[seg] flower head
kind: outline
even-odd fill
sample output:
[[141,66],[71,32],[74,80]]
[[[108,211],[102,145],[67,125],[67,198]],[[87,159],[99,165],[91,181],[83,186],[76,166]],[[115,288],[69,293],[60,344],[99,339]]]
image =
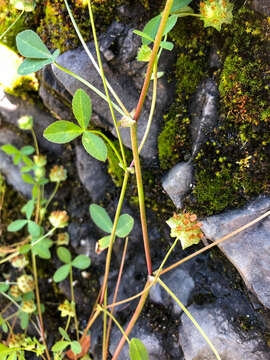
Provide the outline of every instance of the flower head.
[[11,4],[12,5],[18,10],[20,10],[28,12],[32,12],[35,8],[35,0],[10,0]]
[[19,255],[11,259],[11,265],[15,268],[23,269],[29,262],[28,261],[25,255]]
[[44,167],[46,165],[47,161],[47,159],[45,155],[34,155],[33,160],[34,158],[34,162],[37,167]]
[[34,280],[32,276],[30,275],[25,275],[21,275],[18,279],[17,277],[17,284],[19,288],[23,293],[27,293],[33,290],[34,288]]
[[58,182],[65,181],[67,177],[67,173],[66,169],[62,166],[54,165],[52,169],[50,171],[49,177],[51,182]]
[[58,309],[61,313],[61,317],[70,316],[70,317],[74,317],[75,314],[74,307],[68,300],[65,300],[64,303],[59,305],[58,308]]
[[22,130],[31,130],[33,126],[33,120],[32,116],[24,116],[22,117],[18,120],[19,129],[20,128]]
[[63,245],[68,245],[69,243],[69,234],[66,232],[62,233],[59,233],[57,236],[57,244],[58,246]]
[[233,4],[228,1],[230,0],[206,0],[202,2],[200,2],[200,9],[201,17],[204,22],[204,26],[206,27],[210,27],[211,26],[215,28],[219,31],[221,30],[222,23],[223,24],[230,24],[232,21],[233,17],[232,12],[233,8]]
[[184,249],[194,244],[198,244],[203,236],[203,234],[200,228],[202,224],[197,221],[197,217],[195,214],[191,214],[187,212],[182,214],[174,214],[174,216],[169,219],[166,223],[170,226],[171,230],[170,236],[175,237],[181,241],[182,248]]
[[29,300],[27,301],[23,301],[21,306],[21,310],[26,313],[30,314],[34,312],[36,310],[36,306],[33,300]]
[[58,228],[63,228],[67,226],[68,224],[69,216],[68,216],[66,211],[55,211],[51,213],[49,217],[49,220],[53,227]]

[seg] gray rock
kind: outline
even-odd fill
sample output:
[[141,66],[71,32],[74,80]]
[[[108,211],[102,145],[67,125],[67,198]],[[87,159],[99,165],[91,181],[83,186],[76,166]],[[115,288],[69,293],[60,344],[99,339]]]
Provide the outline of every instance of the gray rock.
[[[241,360],[245,359],[250,360],[269,360],[270,356],[269,351],[265,350],[265,346],[261,339],[255,334],[251,337],[247,336],[244,331],[236,332],[231,323],[223,311],[222,307],[218,306],[209,306],[205,308],[192,305],[188,309],[215,347],[222,360]],[[181,315],[182,324],[179,329],[179,341],[184,353],[185,360],[216,360],[216,357],[211,350],[209,346],[195,327],[185,314]]]
[[[189,274],[187,266],[184,265],[180,268],[178,268],[173,271],[166,274],[162,276],[162,280],[174,293],[181,301],[185,306],[187,306],[190,295],[195,285],[193,279]],[[178,316],[182,311],[176,303],[161,286],[157,283],[154,287],[151,288],[150,293],[150,298],[153,302],[158,303],[163,305],[167,308],[172,308],[173,314]]]
[[[12,157],[7,155],[2,151],[0,149],[0,172],[3,173],[7,181],[7,183],[14,187],[14,188],[25,196],[29,198],[31,197],[32,189],[32,185],[25,183],[22,179],[20,171],[20,167],[13,164]],[[0,146],[10,144],[20,149],[23,145],[21,138],[10,130],[4,128],[0,130]]]
[[[234,265],[240,273],[248,288],[256,295],[259,300],[265,307],[270,308],[270,264],[269,260],[270,250],[270,218],[268,217],[263,220],[228,240],[220,244],[219,246],[226,256]],[[244,225],[261,215],[270,209],[270,197],[261,197],[256,200],[245,207],[241,209],[226,212],[222,214],[210,217],[204,220],[202,228],[207,238],[214,241]]]
[[34,104],[29,101],[11,95],[5,94],[4,90],[0,86],[0,114],[6,122],[17,126],[17,120],[21,117],[27,115],[32,116],[34,120],[34,129],[36,133],[38,140],[40,146],[46,150],[50,152],[54,152],[59,154],[61,150],[61,146],[57,144],[52,143],[48,141],[43,137],[43,133],[46,128],[55,120],[49,113],[43,110],[37,105]]
[[106,168],[101,162],[88,155],[82,146],[76,146],[76,165],[79,177],[82,183],[89,193],[89,194],[94,202],[102,200],[108,190],[114,188],[114,186],[110,177],[107,173]]
[[182,201],[184,197],[190,189],[192,181],[193,166],[191,162],[181,162],[176,165],[163,177],[162,181],[162,185],[164,189],[168,194],[171,199],[174,203],[177,208],[182,208]]
[[192,147],[192,156],[195,156],[199,150],[202,143],[208,139],[210,133],[217,122],[218,118],[218,99],[219,95],[218,88],[215,82],[212,79],[208,78],[200,83],[197,89],[193,99],[190,107],[191,119]]
[[[159,340],[154,333],[148,330],[144,321],[139,319],[136,325],[130,335],[130,338],[136,337],[142,341],[146,348],[149,356],[149,360],[167,360],[167,356],[164,350],[162,345]],[[122,336],[118,329],[114,328],[112,332],[110,348],[111,353],[115,353],[114,352]],[[129,348],[127,344],[125,344],[118,358],[120,360],[125,360],[129,359]],[[127,324],[123,327],[125,328]]]
[[256,11],[265,16],[270,16],[270,0],[252,0],[251,3],[251,7]]

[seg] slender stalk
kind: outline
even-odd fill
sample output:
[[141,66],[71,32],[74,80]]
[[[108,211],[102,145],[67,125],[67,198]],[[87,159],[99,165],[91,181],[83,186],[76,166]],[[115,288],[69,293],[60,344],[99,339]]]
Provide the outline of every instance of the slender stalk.
[[102,308],[99,304],[98,307],[112,319],[118,327],[119,329],[122,333],[128,343],[130,343],[130,341],[124,330],[120,324],[112,314],[104,308]]
[[74,318],[76,333],[77,341],[79,341],[79,332],[78,321],[76,311],[76,305],[74,292],[73,283],[73,276],[72,269],[71,267],[70,274],[70,282],[71,296],[72,304],[74,311]]
[[110,269],[111,258],[113,245],[116,233],[116,229],[120,215],[121,210],[128,181],[129,176],[129,172],[127,171],[126,170],[122,186],[120,197],[118,203],[117,208],[114,219],[113,227],[110,239],[106,260],[105,272],[104,277],[101,294],[100,300],[100,304],[102,304],[103,303],[105,291],[107,287],[108,278]]
[[210,347],[214,354],[218,360],[222,360],[221,359],[217,351],[212,343],[198,323],[190,313],[188,310],[181,302],[171,290],[172,289],[169,289],[163,281],[158,278],[158,280],[157,280],[159,283],[166,291],[176,302],[179,306],[185,313],[192,322],[197,329],[203,337]]
[[20,254],[19,253],[17,250],[16,252],[12,254],[1,260],[0,261],[0,265],[5,262],[10,260]]
[[88,330],[90,329],[93,324],[100,314],[101,312],[101,310],[97,309],[94,313],[94,315],[90,317],[90,318],[86,327],[83,333],[83,335],[81,339],[81,343],[83,340],[87,335]]
[[178,242],[179,240],[180,239],[176,239],[165,256],[158,270],[154,272],[155,277],[154,279],[154,283],[156,282],[159,277],[164,266],[169,256]]
[[58,182],[56,182],[54,189],[50,197],[46,203],[45,208],[46,211],[50,203],[54,197],[57,192],[60,185],[60,184],[59,180]]
[[34,130],[35,129],[31,128],[31,132],[33,137],[36,153],[38,156],[39,154],[39,148],[36,135]]
[[228,234],[217,240],[211,244],[184,258],[163,270],[160,275],[164,274],[196,256],[214,247],[228,239],[234,236],[260,221],[266,217],[270,215],[270,211],[267,211],[266,213],[262,215],[251,221],[245,225]]
[[34,255],[32,251],[32,260],[34,277],[36,297],[38,312],[40,325],[40,329],[42,341],[45,348],[46,355],[48,360],[50,360],[50,356],[47,345],[45,337],[44,326],[41,309],[40,296],[39,292],[38,277],[37,271],[36,258],[35,253]]
[[24,9],[18,16],[15,20],[4,32],[5,33],[2,33],[0,37],[0,41],[3,39],[1,38],[5,38],[4,37],[11,29],[18,21],[22,16],[24,13]]
[[[67,0],[64,0],[67,9],[73,25],[76,32],[89,58],[99,75],[101,75],[101,72],[98,65],[95,60],[83,38],[78,27],[67,2]],[[124,115],[129,116],[129,113],[112,87],[109,83],[107,79],[106,78],[106,83],[110,91],[121,108],[124,114]]]
[[[130,336],[129,335],[133,328],[142,310],[149,293],[149,291],[146,291],[141,297],[138,304],[136,309],[125,331],[126,336]],[[118,357],[125,343],[127,337],[123,336],[120,341],[114,353],[112,360],[116,360]],[[149,279],[146,283],[145,288],[147,288],[149,284]]]
[[[151,106],[150,112],[148,120],[146,129],[140,144],[138,152],[140,153],[146,141],[149,134],[152,122],[155,109],[157,94],[157,57],[156,59],[153,71],[154,75],[153,88],[153,92]],[[134,159],[133,159],[129,167],[133,167],[134,163]]]
[[[113,298],[113,303],[115,303],[117,299],[117,296],[121,280],[126,254],[128,242],[128,237],[126,237],[123,252],[120,267],[118,275],[117,281]],[[110,318],[108,325],[107,335],[106,344],[106,352],[108,352],[109,343],[110,337],[111,328],[112,324],[112,318]],[[114,309],[114,307],[112,307],[111,310],[111,315],[113,315]]]
[[135,166],[136,177],[138,193],[139,201],[140,213],[143,236],[144,246],[147,265],[148,273],[148,275],[152,275],[152,268],[150,250],[148,235],[145,208],[144,194],[142,178],[140,163],[138,151],[137,140],[136,128],[136,124],[131,127],[130,132],[131,136],[132,148]]
[[[103,360],[106,360],[107,358],[106,340],[107,336],[107,314],[105,311],[103,314],[103,341],[102,352],[102,356]],[[107,304],[107,287],[106,287],[103,302],[105,307]],[[97,304],[98,308],[99,308],[99,303],[98,306]]]
[[[59,63],[54,62],[54,65],[58,68],[76,79],[85,85],[107,102],[107,97],[98,89],[86,80],[81,77],[73,72],[65,68],[58,64]],[[127,116],[119,106],[114,103],[112,103],[112,105],[116,111],[122,115],[123,116]]]
[[90,19],[95,46],[100,72],[101,77],[103,82],[104,88],[109,106],[114,124],[116,131],[121,151],[122,157],[124,164],[125,168],[126,166],[126,158],[124,149],[121,137],[115,115],[112,105],[112,103],[109,95],[108,88],[105,76],[101,59],[100,53],[96,31],[94,23],[93,13],[92,10],[91,2],[92,1],[88,0],[88,4]]
[[134,121],[138,121],[141,112],[145,99],[151,79],[151,77],[156,57],[159,50],[160,44],[166,24],[173,2],[173,0],[167,0],[164,10],[162,14],[161,22],[155,39],[153,48],[149,62],[142,90],[140,96],[136,111],[134,117]]

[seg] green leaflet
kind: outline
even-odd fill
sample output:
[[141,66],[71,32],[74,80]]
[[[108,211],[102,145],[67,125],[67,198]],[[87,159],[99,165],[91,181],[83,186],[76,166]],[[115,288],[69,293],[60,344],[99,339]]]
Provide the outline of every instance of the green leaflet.
[[72,107],[74,115],[78,122],[81,128],[85,130],[87,128],[91,118],[92,112],[92,105],[90,97],[88,96],[84,90],[80,89],[78,89],[75,93],[73,97],[72,103]]
[[107,147],[103,140],[98,136],[89,132],[84,132],[82,138],[82,143],[85,149],[90,155],[98,160],[103,161],[107,160]]
[[132,338],[130,344],[129,352],[131,360],[149,360],[148,352],[147,351],[144,345],[140,340],[136,338]]
[[55,122],[45,129],[44,133],[44,137],[48,140],[52,142],[61,144],[69,142],[77,137],[82,134],[83,130],[77,125],[69,121],[61,120]]

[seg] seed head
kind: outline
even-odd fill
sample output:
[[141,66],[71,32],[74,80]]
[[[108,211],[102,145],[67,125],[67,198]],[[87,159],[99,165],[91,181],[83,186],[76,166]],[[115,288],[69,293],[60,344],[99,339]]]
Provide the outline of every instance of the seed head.
[[49,177],[51,182],[58,182],[65,181],[67,177],[67,173],[66,168],[65,170],[63,166],[54,165],[52,169],[50,171]]
[[17,285],[12,285],[10,289],[10,292],[11,296],[15,298],[16,300],[22,293]]
[[23,269],[29,262],[28,261],[25,256],[26,255],[19,255],[11,259],[11,265],[15,268]]
[[68,224],[69,216],[68,216],[66,211],[53,211],[49,217],[49,220],[53,227],[58,228],[63,228],[67,226]]
[[17,284],[19,288],[23,293],[27,293],[33,290],[34,288],[34,280],[32,276],[30,275],[25,275],[21,275],[18,279],[17,277]]
[[200,7],[201,17],[204,22],[204,26],[206,27],[210,27],[211,26],[215,28],[216,28],[219,32],[221,29],[222,24],[230,24],[232,21],[233,17],[232,12],[233,8],[233,4],[230,3],[229,0],[206,0],[200,3]]
[[74,310],[74,306],[67,300],[65,300],[64,303],[59,305],[58,308],[58,309],[61,313],[61,317],[70,316],[70,317],[74,317],[75,313]]
[[30,301],[23,301],[21,306],[21,310],[24,312],[29,314],[34,312],[36,310],[36,306],[33,300],[28,300]]
[[182,248],[184,249],[194,244],[198,244],[203,235],[200,228],[202,224],[197,222],[197,215],[193,214],[187,212],[182,214],[174,214],[167,222],[171,229],[171,234],[170,232],[171,237],[175,237],[181,241]]
[[69,243],[69,234],[66,232],[62,233],[59,233],[57,237],[57,245],[59,246],[64,245],[68,245]]
[[33,126],[33,120],[32,116],[24,116],[22,117],[18,120],[19,129],[20,128],[22,130],[31,130]]

